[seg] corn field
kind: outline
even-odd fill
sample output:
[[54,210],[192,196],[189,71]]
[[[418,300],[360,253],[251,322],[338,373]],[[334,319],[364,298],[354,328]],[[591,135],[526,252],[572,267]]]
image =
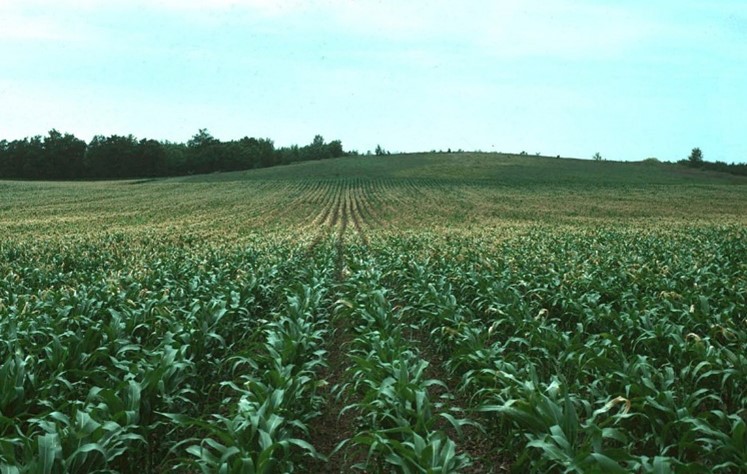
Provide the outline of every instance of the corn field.
[[[5,204],[0,210],[0,473],[122,472],[126,473],[435,472],[747,472],[747,232],[744,196],[732,186],[680,191],[653,185],[644,190],[662,197],[654,204],[615,187],[505,189],[477,181],[349,177],[293,179],[241,179],[211,183],[170,181],[136,184],[106,183],[0,183]],[[699,212],[694,200],[709,196],[713,212]],[[605,205],[590,209],[589,194]]]

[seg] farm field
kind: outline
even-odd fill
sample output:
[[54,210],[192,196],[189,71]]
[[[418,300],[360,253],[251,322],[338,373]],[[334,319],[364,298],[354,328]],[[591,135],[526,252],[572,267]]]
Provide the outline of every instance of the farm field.
[[158,180],[66,183],[0,181],[0,473],[150,472],[725,472],[747,472],[747,179],[656,163],[614,163],[491,154],[421,154],[336,159],[260,170]]

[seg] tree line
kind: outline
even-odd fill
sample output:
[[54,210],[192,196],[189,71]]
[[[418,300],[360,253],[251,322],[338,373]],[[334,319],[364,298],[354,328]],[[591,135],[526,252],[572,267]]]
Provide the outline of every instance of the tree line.
[[734,174],[737,175],[747,176],[747,163],[728,163],[720,161],[711,162],[704,160],[702,149],[696,147],[692,149],[691,154],[685,159],[678,161],[678,164],[700,169]]
[[96,136],[88,143],[68,133],[61,133],[53,128],[46,137],[36,136],[12,141],[0,140],[0,178],[11,179],[56,180],[145,178],[252,169],[309,160],[317,160],[346,156],[340,140],[325,142],[322,136],[318,135],[306,146],[276,147],[271,139],[245,137],[239,140],[221,141],[212,136],[206,129],[201,129],[186,143],[177,143],[147,139],[138,139],[131,135]]

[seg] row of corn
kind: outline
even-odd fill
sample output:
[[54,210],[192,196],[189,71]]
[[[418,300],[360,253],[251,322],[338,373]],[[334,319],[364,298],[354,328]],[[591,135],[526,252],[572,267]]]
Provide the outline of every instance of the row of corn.
[[[321,346],[326,324],[327,281],[332,264],[323,260],[311,261],[286,242],[231,250],[193,242],[138,242],[123,246],[122,235],[110,234],[95,240],[58,240],[39,245],[29,242],[1,242],[0,252],[0,472],[161,472],[179,466],[213,472],[216,466],[230,466],[234,472],[247,472],[252,462],[256,472],[269,472],[281,465],[281,469],[316,452],[306,443],[304,425],[315,409],[316,368],[325,361]],[[289,287],[286,282],[298,280],[301,284]],[[294,400],[309,400],[305,407]]]
[[343,397],[346,403],[341,415],[348,411],[356,416],[356,434],[338,446],[346,456],[358,461],[353,467],[366,471],[385,472],[394,469],[398,472],[416,473],[427,472],[455,472],[471,463],[464,453],[458,453],[456,445],[447,432],[447,426],[458,436],[469,421],[455,416],[435,396],[434,387],[446,388],[442,381],[428,378],[426,372],[429,364],[406,336],[406,327],[388,299],[387,291],[381,285],[381,275],[373,260],[352,258],[349,278],[344,284],[335,314],[348,325],[354,336],[347,349],[350,363],[346,371],[345,380],[338,388],[338,396]]
[[[381,242],[380,261],[395,299],[405,304],[403,322],[428,328],[434,348],[441,353],[451,374],[460,380],[461,393],[470,397],[475,416],[500,440],[495,448],[503,453],[517,453],[513,468],[532,471],[565,470],[575,472],[734,472],[747,470],[747,323],[746,234],[742,228],[687,229],[678,235],[614,231],[607,228],[554,236],[539,231],[506,241],[494,249],[473,242],[444,246],[443,236],[392,237]],[[385,253],[383,248],[399,247],[399,252]]]

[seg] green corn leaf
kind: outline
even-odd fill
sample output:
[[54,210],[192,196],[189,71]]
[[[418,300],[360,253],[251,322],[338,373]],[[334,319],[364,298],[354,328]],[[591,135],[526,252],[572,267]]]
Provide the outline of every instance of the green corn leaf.
[[54,467],[56,458],[58,457],[61,451],[59,444],[59,438],[57,434],[47,433],[49,434],[42,435],[37,438],[38,450],[42,473],[46,474],[50,474]]
[[621,466],[615,461],[609,457],[603,454],[599,453],[593,453],[589,456],[600,468],[601,472],[613,474],[625,474],[629,472],[629,471]]

